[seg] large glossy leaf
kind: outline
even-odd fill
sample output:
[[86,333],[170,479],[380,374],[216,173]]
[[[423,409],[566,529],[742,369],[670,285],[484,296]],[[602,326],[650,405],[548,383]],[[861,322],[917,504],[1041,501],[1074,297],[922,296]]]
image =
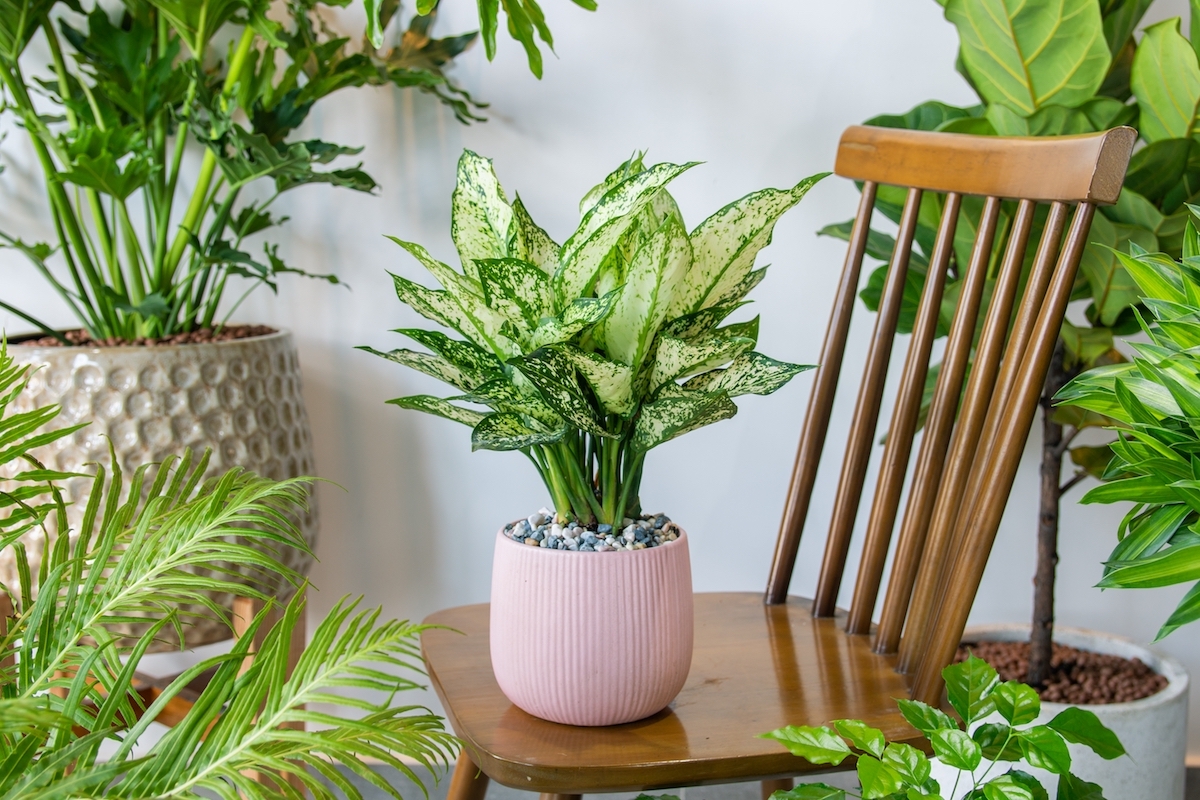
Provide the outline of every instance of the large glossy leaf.
[[1069,773],[1072,761],[1071,756],[1062,735],[1050,727],[1040,725],[1020,732],[1018,739],[1027,764],[1036,768],[1043,769],[1057,775]]
[[866,125],[914,130],[937,131],[949,122],[962,119],[978,119],[985,111],[985,106],[977,106],[966,108],[955,107],[938,101],[927,101],[916,106],[903,114],[882,114],[869,119],[862,123]]
[[862,799],[867,800],[876,800],[893,796],[903,788],[904,782],[900,774],[890,766],[871,755],[861,755],[856,765],[856,770],[862,791]]
[[678,165],[666,163],[657,165],[623,180],[605,193],[595,205],[587,211],[579,227],[563,245],[560,255],[560,266],[554,277],[554,284],[560,308],[583,295],[592,284],[602,263],[619,239],[635,221],[637,215],[665,185],[697,163]]
[[916,729],[927,735],[937,730],[946,729],[959,729],[953,719],[939,709],[928,705],[922,702],[901,698],[897,702],[900,710],[906,721]]
[[768,189],[750,194],[718,211],[699,225],[690,236],[694,256],[692,264],[668,306],[668,318],[674,318],[720,303],[729,291],[749,275],[758,252],[770,243],[774,225],[781,215],[800,201],[811,187],[829,173],[822,173],[805,179],[789,190]]
[[991,695],[998,682],[998,676],[995,670],[986,662],[972,654],[964,661],[946,667],[943,672],[948,698],[951,705],[968,725],[990,714],[996,707]]
[[1093,97],[1103,81],[1111,61],[1099,8],[1095,0],[949,0],[946,5],[946,18],[958,28],[961,44],[961,57],[977,91],[989,104],[1002,103],[1026,117],[1048,104],[1076,107]]
[[495,175],[491,161],[465,149],[458,163],[456,188],[452,194],[451,235],[466,274],[478,279],[474,262],[480,259],[501,259],[510,256],[510,243],[513,237],[513,212]]
[[837,720],[832,723],[837,732],[854,747],[881,759],[887,744],[883,732],[859,720],[846,719],[844,720]]
[[1126,750],[1114,732],[1104,725],[1093,711],[1076,707],[1069,707],[1055,716],[1046,726],[1062,735],[1067,741],[1086,746],[1102,758],[1112,760],[1125,754]]
[[681,391],[676,394],[665,395],[643,406],[637,420],[631,444],[635,451],[643,453],[678,436],[699,428],[735,416],[737,408],[726,394],[718,392],[699,392]]
[[637,373],[647,355],[653,339],[665,319],[673,296],[693,259],[692,246],[680,219],[671,216],[634,255],[626,281],[603,325],[604,340],[609,357],[632,367]]
[[1180,19],[1173,18],[1148,27],[1137,50],[1133,65],[1131,85],[1137,97],[1140,110],[1139,129],[1148,142],[1170,139],[1186,139],[1191,136],[1195,123],[1197,104],[1200,99],[1200,66],[1192,46],[1180,33]]
[[1023,725],[1033,721],[1037,717],[1041,707],[1041,702],[1036,690],[1024,684],[1010,681],[999,684],[992,694],[997,712],[1011,725]]
[[929,739],[934,753],[941,762],[956,769],[970,771],[979,766],[982,756],[980,745],[976,742],[964,731],[956,729],[936,730],[930,734]]
[[829,727],[788,726],[762,735],[765,738],[772,739],[781,743],[792,753],[805,759],[814,764],[826,764],[837,765],[852,755],[852,751],[840,737]]
[[1102,130],[1131,122],[1136,116],[1136,109],[1110,97],[1097,97],[1086,101],[1078,107],[1071,107],[1055,104],[1044,105],[1030,115],[1023,115],[1003,103],[995,103],[989,107],[986,116],[996,134],[1003,136],[1045,136],[1078,134]]

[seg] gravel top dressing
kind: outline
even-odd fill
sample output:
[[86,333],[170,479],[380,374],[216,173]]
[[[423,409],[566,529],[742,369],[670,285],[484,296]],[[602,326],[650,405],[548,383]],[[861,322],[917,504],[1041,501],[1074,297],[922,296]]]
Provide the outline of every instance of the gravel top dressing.
[[682,531],[664,514],[645,515],[637,519],[625,518],[620,529],[608,524],[590,523],[586,526],[575,523],[562,524],[554,521],[554,512],[544,508],[526,518],[506,525],[503,532],[509,538],[530,546],[561,550],[600,552],[648,549],[676,540]]

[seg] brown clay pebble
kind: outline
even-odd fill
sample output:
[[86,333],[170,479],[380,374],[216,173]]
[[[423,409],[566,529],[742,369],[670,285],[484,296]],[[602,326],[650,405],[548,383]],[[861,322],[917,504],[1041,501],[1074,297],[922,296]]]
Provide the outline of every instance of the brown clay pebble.
[[[1085,651],[1076,648],[1053,644],[1050,676],[1038,693],[1043,701],[1081,705],[1104,704],[1132,701],[1150,696],[1166,687],[1168,681],[1139,660]],[[957,650],[956,662],[966,660],[969,651],[990,664],[999,674],[1002,681],[1026,682],[1030,644],[1026,642],[984,642],[966,643]]]
[[[139,338],[129,342],[117,336],[95,341],[85,329],[75,329],[64,332],[64,336],[72,345],[90,347],[135,346],[151,347],[165,345],[198,344],[237,340],[276,333],[276,329],[261,325],[231,325],[216,330],[207,328],[155,338]],[[53,337],[52,336],[14,340],[14,344],[33,346],[61,346],[61,342]]]

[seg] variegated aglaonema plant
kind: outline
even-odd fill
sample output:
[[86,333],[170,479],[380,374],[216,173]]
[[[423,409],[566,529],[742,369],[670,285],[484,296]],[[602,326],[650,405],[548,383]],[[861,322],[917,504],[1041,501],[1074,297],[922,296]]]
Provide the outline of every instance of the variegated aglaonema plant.
[[723,324],[764,276],[767,268],[754,269],[756,254],[770,242],[774,223],[825,175],[815,175],[786,190],[764,189],[725,206],[688,234],[676,203],[664,186],[696,164],[645,166],[640,155],[624,163],[583,197],[579,227],[560,247],[532,219],[519,198],[509,203],[488,160],[466,150],[461,158],[452,203],[452,237],[462,263],[462,272],[434,259],[423,246],[396,239],[443,287],[435,290],[393,274],[397,296],[419,314],[461,334],[462,340],[420,329],[397,330],[429,351],[364,349],[442,380],[459,391],[454,397],[410,396],[388,401],[472,426],[472,449],[519,450],[530,458],[547,486],[560,521],[615,523],[640,513],[639,488],[647,451],[686,432],[734,416],[736,395],[772,393],[808,367],[777,361],[755,351],[760,320]]

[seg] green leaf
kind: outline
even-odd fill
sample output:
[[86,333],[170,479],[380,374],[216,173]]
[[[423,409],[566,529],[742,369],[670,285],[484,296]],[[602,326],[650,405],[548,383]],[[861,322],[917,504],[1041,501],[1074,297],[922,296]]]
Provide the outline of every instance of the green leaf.
[[[384,0],[364,0],[364,6],[366,13],[367,21],[366,34],[372,46],[377,49],[383,46],[383,26],[381,22],[381,10]],[[418,2],[417,14],[427,14],[429,10],[421,11],[422,2]]]
[[514,237],[513,212],[496,177],[491,160],[482,157],[469,150],[464,150],[458,162],[456,187],[452,195],[451,234],[466,275],[478,280],[475,262],[482,259],[502,259],[511,256],[510,244]]
[[996,708],[991,694],[999,682],[997,672],[986,662],[971,654],[965,661],[946,667],[941,674],[945,680],[948,698],[951,705],[968,726],[992,712]]
[[1183,625],[1190,623],[1200,618],[1200,583],[1196,583],[1185,595],[1177,605],[1175,609],[1161,627],[1155,638],[1156,642],[1164,638],[1175,630]]
[[203,59],[210,41],[215,34],[242,6],[241,0],[148,0],[152,5],[159,10],[187,45],[196,58]]
[[1030,793],[1033,800],[1049,800],[1048,794],[1045,788],[1037,778],[1026,772],[1015,769],[1010,769],[1005,775],[1026,788]]
[[[611,313],[604,321],[602,328],[606,351],[610,358],[630,366],[637,372],[648,354],[655,335],[666,318],[673,292],[692,260],[692,248],[682,222],[671,215],[635,253],[624,286],[620,291]],[[597,209],[607,201],[602,200]]]
[[1125,310],[1139,301],[1139,289],[1118,254],[1128,250],[1130,242],[1153,249],[1157,249],[1157,239],[1147,230],[1127,225],[1111,223],[1104,215],[1097,215],[1094,220],[1089,243],[1080,262],[1080,272],[1087,281],[1100,323],[1106,326],[1112,326]]
[[999,101],[988,108],[986,118],[998,136],[1045,136],[1081,134],[1105,129],[1130,122],[1135,118],[1136,110],[1117,99],[1106,97],[1098,97],[1088,100],[1077,109],[1055,104],[1043,106],[1026,117]]
[[803,758],[814,764],[823,764],[838,765],[853,753],[841,738],[829,727],[787,726],[762,735],[762,738],[772,739],[782,744],[793,754]]
[[1172,18],[1148,27],[1137,49],[1133,64],[1131,85],[1137,97],[1140,110],[1139,129],[1148,142],[1170,139],[1188,139],[1194,128],[1197,103],[1200,99],[1200,66],[1190,43],[1181,35],[1179,18]]
[[545,345],[566,342],[576,335],[603,321],[612,309],[618,298],[618,289],[598,299],[592,298],[577,299],[570,304],[556,317],[544,319],[529,337],[529,347],[536,349]]
[[948,0],[944,15],[958,28],[961,44],[961,57],[977,91],[988,104],[1003,103],[1026,117],[1049,103],[1075,108],[1094,96],[1102,83],[1111,63],[1098,4],[1093,0],[1032,0],[1020,3],[1010,3],[1003,0]]
[[1008,726],[995,723],[984,723],[976,728],[972,734],[972,738],[980,745],[983,757],[991,761],[1018,761],[1023,757],[1013,729]]
[[461,423],[470,427],[476,427],[484,417],[482,413],[469,409],[456,406],[444,399],[426,395],[416,395],[388,400],[387,402],[402,408],[412,409],[421,411]]
[[543,347],[530,354],[514,359],[510,362],[522,372],[536,386],[547,403],[566,420],[579,429],[598,436],[610,436],[603,426],[601,416],[581,390],[573,361],[558,347]]
[[487,414],[475,427],[472,434],[472,450],[484,449],[502,451],[516,450],[539,445],[552,444],[562,439],[568,429],[565,425],[557,430],[553,430],[528,424],[519,414],[508,412]]
[[560,307],[585,294],[593,284],[602,263],[619,239],[635,221],[639,212],[652,202],[662,187],[697,163],[693,162],[682,165],[659,164],[623,180],[610,190],[586,213],[577,230],[563,244],[560,255],[560,266],[553,279]]
[[683,434],[699,428],[735,416],[737,408],[725,393],[687,392],[681,390],[678,394],[665,395],[643,406],[637,420],[631,444],[636,452],[644,453],[655,447]]
[[716,212],[698,226],[690,237],[694,258],[691,266],[671,299],[667,312],[670,319],[724,302],[728,292],[742,282],[750,273],[759,250],[770,243],[774,226],[780,216],[799,202],[811,187],[830,173],[822,173],[805,179],[789,190],[766,189],[748,195]]
[[785,385],[797,374],[815,368],[811,365],[799,365],[775,360],[756,352],[750,352],[738,356],[726,369],[710,371],[696,376],[685,383],[684,388],[712,392],[724,392],[731,397],[747,394],[768,395]]
[[900,710],[906,721],[915,728],[927,736],[931,735],[934,731],[950,729],[959,730],[958,726],[953,719],[940,710],[919,701],[900,698],[897,702]]
[[872,755],[861,755],[858,760],[856,768],[864,800],[873,800],[877,798],[886,798],[900,791],[904,785],[904,781],[898,772]]
[[560,248],[543,229],[533,221],[519,197],[512,202],[512,209],[516,238],[516,248],[521,257],[538,267],[549,276],[553,275],[558,268],[558,256]]
[[1068,773],[1059,777],[1057,796],[1057,800],[1104,800],[1103,790],[1100,786],[1078,777],[1071,773]]
[[1018,737],[1022,752],[1029,765],[1059,775],[1067,774],[1071,765],[1071,757],[1063,736],[1048,726],[1041,725],[1019,732]]
[[982,787],[986,800],[1034,800],[1034,795],[1027,786],[1008,775],[1001,775],[986,783]]
[[1086,746],[1102,758],[1110,760],[1120,757],[1126,752],[1115,733],[1106,727],[1092,711],[1076,707],[1069,707],[1054,717],[1046,726],[1060,733],[1067,741]]
[[930,776],[931,770],[931,765],[928,758],[924,753],[909,745],[902,743],[890,743],[885,748],[881,760],[902,776],[905,781],[917,785],[924,784]]
[[831,723],[840,735],[844,738],[854,747],[878,758],[882,758],[887,742],[881,730],[870,726],[859,720],[845,719],[835,721]]
[[466,376],[468,389],[501,376],[503,372],[503,363],[492,354],[470,342],[451,339],[440,332],[417,329],[396,329],[392,332],[404,335],[437,354],[452,364]]
[[941,762],[956,769],[970,771],[979,766],[982,755],[981,747],[966,732],[956,729],[944,729],[934,731],[928,736],[934,753]]
[[918,105],[901,115],[887,114],[875,116],[865,121],[865,125],[913,130],[935,131],[943,128],[948,123],[956,120],[977,118],[985,111],[983,106],[963,108],[948,105],[939,101],[927,101]]
[[1011,725],[1023,725],[1031,722],[1040,714],[1041,702],[1036,690],[1027,685],[1013,681],[1009,681],[999,684],[992,693],[992,698],[995,703],[996,711]]
[[1174,546],[1158,554],[1130,562],[1118,562],[1107,565],[1112,568],[1097,585],[1102,588],[1151,588],[1171,585],[1200,579],[1200,544]]
[[463,391],[470,391],[477,383],[473,381],[471,376],[440,356],[403,349],[397,349],[385,352],[364,346],[356,348],[408,367],[445,382]]

